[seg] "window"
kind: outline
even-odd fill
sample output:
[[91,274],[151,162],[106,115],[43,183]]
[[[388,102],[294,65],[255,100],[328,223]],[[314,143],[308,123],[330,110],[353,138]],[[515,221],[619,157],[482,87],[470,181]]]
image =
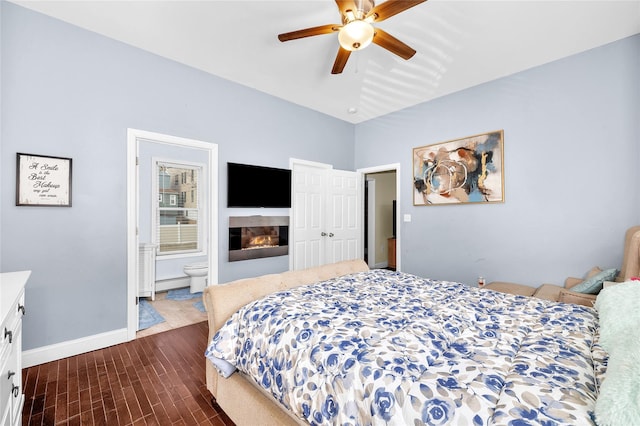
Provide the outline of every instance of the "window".
[[[203,206],[199,205],[200,184],[199,180],[203,177],[202,166],[156,161],[157,193],[156,199],[157,203],[155,217],[155,242],[158,246],[158,255],[171,255],[203,251]],[[187,193],[192,195],[187,201]],[[187,177],[191,177],[190,181]]]

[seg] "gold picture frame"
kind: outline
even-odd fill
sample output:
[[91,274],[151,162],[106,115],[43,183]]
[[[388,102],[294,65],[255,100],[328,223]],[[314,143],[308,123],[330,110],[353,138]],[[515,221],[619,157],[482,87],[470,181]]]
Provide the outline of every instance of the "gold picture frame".
[[504,203],[504,175],[503,154],[504,130],[497,130],[489,132],[425,146],[414,148],[412,157],[413,171],[413,202],[414,206],[486,203]]

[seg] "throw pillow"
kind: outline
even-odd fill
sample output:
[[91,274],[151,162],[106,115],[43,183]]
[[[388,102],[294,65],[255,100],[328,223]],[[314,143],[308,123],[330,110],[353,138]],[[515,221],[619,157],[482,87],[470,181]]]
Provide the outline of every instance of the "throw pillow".
[[585,279],[591,278],[592,277],[597,274],[602,272],[602,269],[598,267],[592,267],[587,273],[585,277]]
[[596,294],[602,289],[604,281],[610,281],[614,280],[617,275],[619,271],[616,269],[608,269],[600,272],[585,280],[581,283],[571,288],[572,291],[580,293],[592,294]]

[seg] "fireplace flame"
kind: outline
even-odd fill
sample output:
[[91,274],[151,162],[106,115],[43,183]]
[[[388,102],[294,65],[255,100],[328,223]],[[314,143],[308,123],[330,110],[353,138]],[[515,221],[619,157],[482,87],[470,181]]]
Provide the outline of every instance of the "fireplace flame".
[[250,249],[270,247],[276,247],[279,245],[277,236],[266,235],[262,235],[251,238],[245,249]]

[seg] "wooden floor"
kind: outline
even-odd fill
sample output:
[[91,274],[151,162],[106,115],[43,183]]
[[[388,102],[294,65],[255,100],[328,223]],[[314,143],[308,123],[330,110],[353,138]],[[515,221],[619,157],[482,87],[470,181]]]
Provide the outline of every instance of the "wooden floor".
[[195,324],[137,339],[130,342],[28,368],[23,370],[23,384],[25,395],[25,403],[23,411],[23,425],[198,425],[234,425],[218,405],[214,408],[211,403],[211,395],[205,387],[205,360],[203,355],[207,342],[208,326],[205,321]]

